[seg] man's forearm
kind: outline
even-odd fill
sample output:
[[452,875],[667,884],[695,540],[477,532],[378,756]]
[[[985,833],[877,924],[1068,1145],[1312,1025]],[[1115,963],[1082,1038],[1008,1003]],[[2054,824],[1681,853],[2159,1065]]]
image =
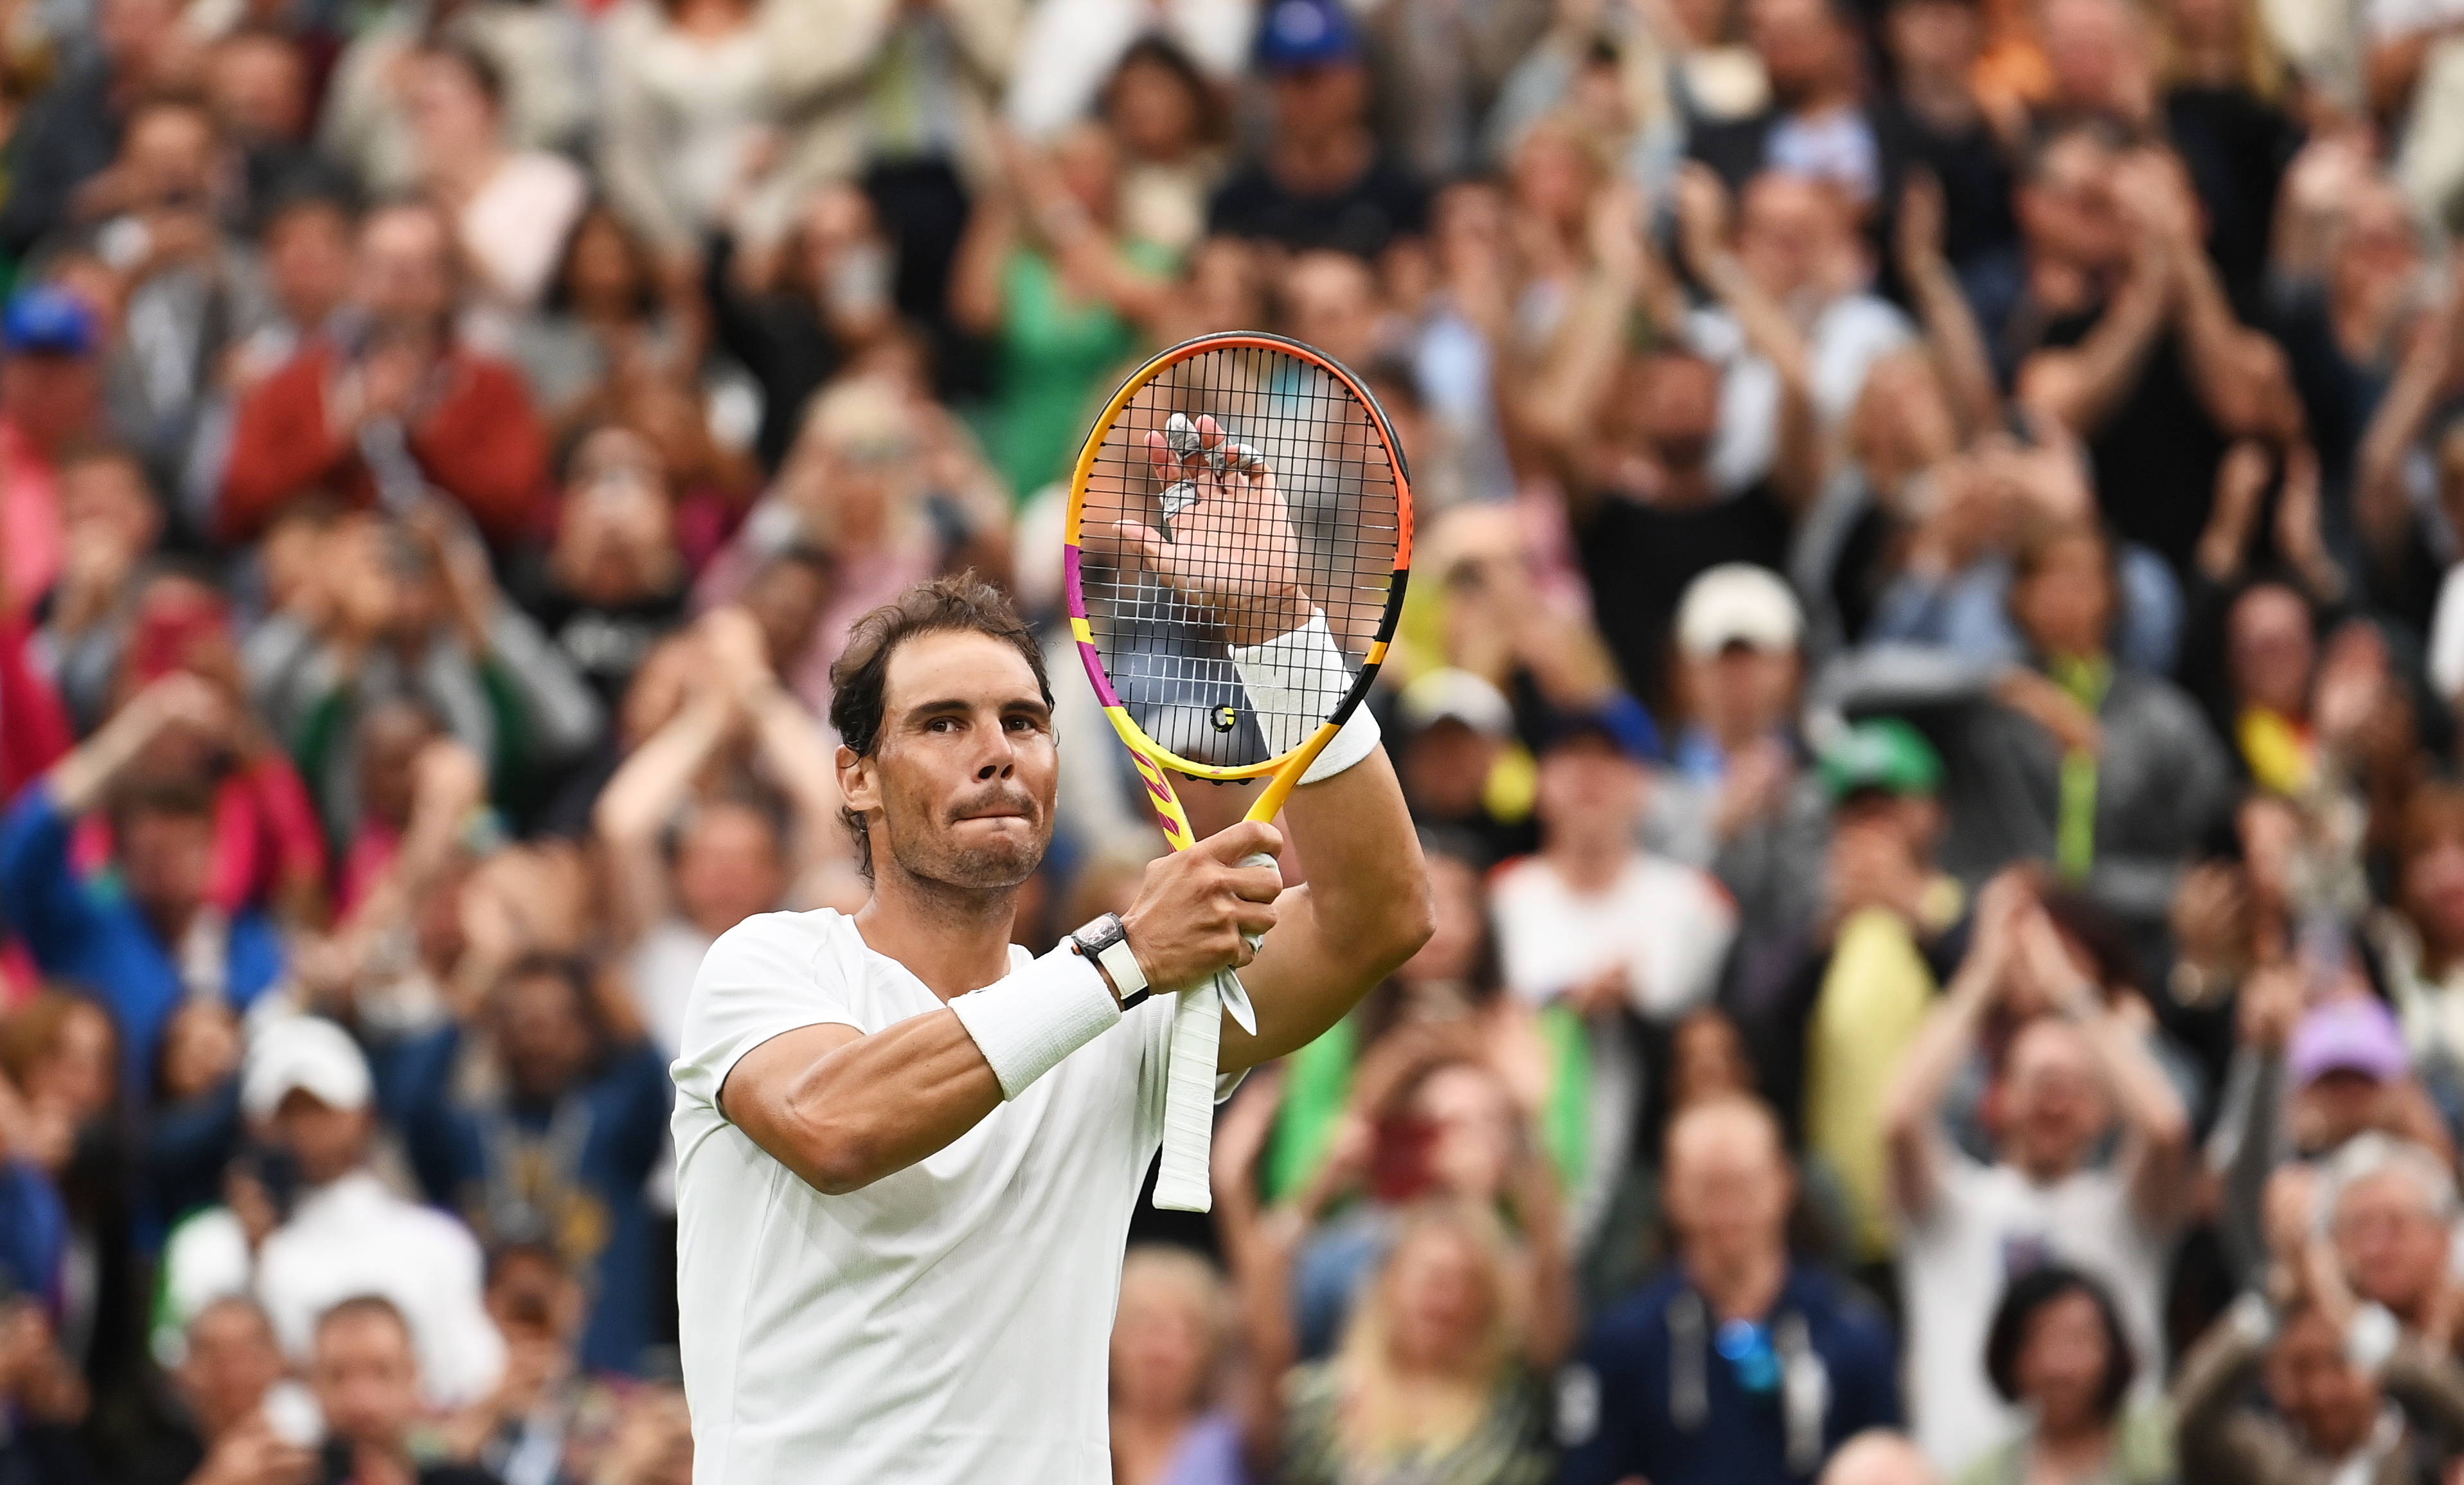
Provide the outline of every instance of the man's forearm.
[[1220,1065],[1226,1070],[1245,1068],[1297,1050],[1342,1017],[1369,989],[1417,950],[1430,933],[1432,914],[1424,862],[1391,764],[1382,749],[1333,777],[1294,790],[1283,815],[1308,876],[1307,885],[1287,895],[1283,919],[1243,978],[1258,1010],[1259,1030],[1254,1038],[1227,1019]]
[[1002,1103],[1002,1088],[981,1051],[957,1015],[945,1008],[865,1035],[846,1026],[812,1026],[776,1038],[745,1055],[729,1077],[720,1097],[725,1114],[766,1151],[825,1195],[848,1193],[920,1162],[954,1142]]

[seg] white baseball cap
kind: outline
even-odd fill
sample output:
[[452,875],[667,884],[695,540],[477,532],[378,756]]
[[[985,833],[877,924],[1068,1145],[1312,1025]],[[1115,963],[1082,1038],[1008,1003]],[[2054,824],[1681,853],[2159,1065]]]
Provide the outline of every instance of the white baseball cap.
[[346,1031],[328,1019],[297,1014],[272,1021],[253,1032],[247,1052],[241,1084],[241,1104],[248,1117],[263,1119],[272,1117],[291,1092],[302,1090],[333,1109],[355,1110],[367,1106],[372,1095],[372,1077],[363,1054]]
[[1793,592],[1780,576],[1765,567],[1749,563],[1729,563],[1702,571],[1688,586],[1679,607],[1675,631],[1681,650],[1693,659],[1715,656],[1733,644],[1743,643],[1760,652],[1777,652],[1796,649],[1802,632],[1802,614]]
[[1415,733],[1443,720],[1456,720],[1480,735],[1498,741],[1508,737],[1513,729],[1512,707],[1505,696],[1489,681],[1471,671],[1445,667],[1426,674],[1404,688],[1398,699],[1400,717],[1407,729]]

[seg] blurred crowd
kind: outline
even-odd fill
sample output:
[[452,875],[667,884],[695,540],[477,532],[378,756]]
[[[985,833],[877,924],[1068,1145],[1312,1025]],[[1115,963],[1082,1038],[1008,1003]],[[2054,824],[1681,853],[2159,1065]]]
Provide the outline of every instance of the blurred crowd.
[[[1094,409],[1143,354],[1208,330],[1274,329],[1342,359],[1381,397],[1412,463],[1419,560],[1376,707],[1430,859],[1437,935],[1342,1025],[1244,1087],[1221,1114],[1210,1219],[1140,1211],[1117,1312],[1111,1439],[1122,1485],[2451,1485],[2464,1477],[2464,0],[0,0],[0,1485],[685,1485],[668,1068],[701,954],[747,915],[863,900],[835,786],[827,671],[854,619],[919,579],[971,568],[1007,586],[1048,638],[1066,745],[1059,835],[1018,924],[1032,948],[1127,900],[1160,843],[1058,624],[1067,473]],[[1202,829],[1246,803],[1231,787],[1188,790]]]

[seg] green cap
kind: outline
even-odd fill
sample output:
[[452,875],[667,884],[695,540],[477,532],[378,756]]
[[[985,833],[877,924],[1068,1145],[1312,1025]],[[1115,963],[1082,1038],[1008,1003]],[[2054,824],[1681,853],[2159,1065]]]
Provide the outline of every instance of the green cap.
[[1820,777],[1832,797],[1838,800],[1861,789],[1877,789],[1899,796],[1936,794],[1943,780],[1944,767],[1937,752],[1914,726],[1894,717],[1859,721],[1821,752],[1817,765]]

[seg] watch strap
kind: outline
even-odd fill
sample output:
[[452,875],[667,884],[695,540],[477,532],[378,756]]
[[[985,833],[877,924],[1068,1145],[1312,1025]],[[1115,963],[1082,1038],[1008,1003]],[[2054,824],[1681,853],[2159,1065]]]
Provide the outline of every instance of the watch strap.
[[1145,975],[1126,939],[1123,935],[1102,949],[1096,956],[1097,962],[1111,978],[1119,994],[1122,1008],[1126,1010],[1147,998],[1152,992]]

